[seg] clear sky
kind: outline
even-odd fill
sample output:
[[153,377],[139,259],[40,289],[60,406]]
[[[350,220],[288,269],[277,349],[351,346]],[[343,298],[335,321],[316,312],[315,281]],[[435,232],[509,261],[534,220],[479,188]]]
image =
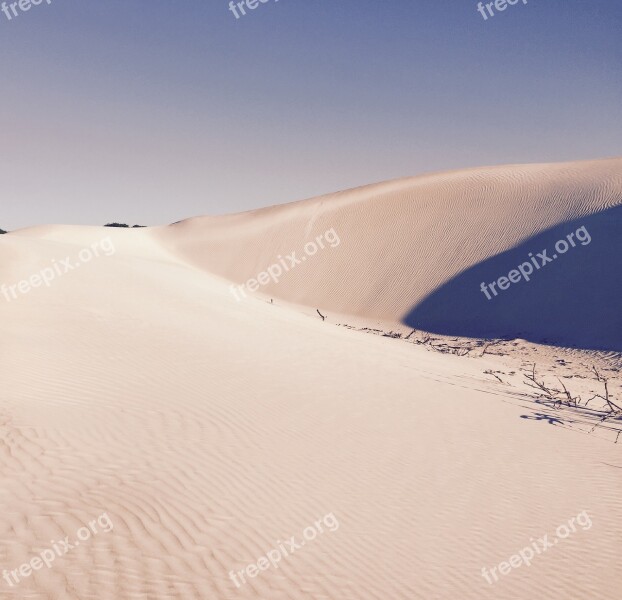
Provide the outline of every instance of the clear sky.
[[484,21],[473,0],[270,0],[236,20],[226,0],[51,0],[9,19],[0,11],[0,152],[0,228],[11,229],[42,223],[102,224],[111,221],[158,225],[197,215],[227,213],[291,201],[374,182],[436,170],[504,163],[558,161],[622,155],[622,1],[610,0],[522,0]]

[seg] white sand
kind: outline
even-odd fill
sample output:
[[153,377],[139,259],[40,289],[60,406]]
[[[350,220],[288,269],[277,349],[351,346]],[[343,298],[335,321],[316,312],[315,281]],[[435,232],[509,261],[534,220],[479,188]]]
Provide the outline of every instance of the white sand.
[[[396,322],[420,298],[464,268],[564,219],[590,214],[622,201],[622,159],[576,164],[497,168],[442,174],[372,186],[330,197],[229,217],[195,219],[162,229],[128,230],[60,226],[35,228],[0,237],[0,282],[13,283],[110,235],[118,250],[8,303],[0,296],[0,569],[12,570],[106,511],[115,530],[99,534],[12,588],[0,579],[0,598],[59,599],[335,599],[617,599],[622,581],[619,553],[622,517],[621,446],[604,437],[521,417],[545,409],[517,396],[517,386],[500,384],[483,372],[506,367],[499,357],[463,358],[426,351],[422,346],[353,331],[308,315],[316,308]],[[332,226],[340,233],[341,246],[318,254],[266,291],[275,298],[309,305],[305,312],[257,297],[236,303],[223,276],[241,282]],[[331,511],[339,521],[339,530],[326,533],[237,589],[228,571],[241,569]],[[593,523],[490,586],[481,575],[481,567],[492,568],[586,509]]]

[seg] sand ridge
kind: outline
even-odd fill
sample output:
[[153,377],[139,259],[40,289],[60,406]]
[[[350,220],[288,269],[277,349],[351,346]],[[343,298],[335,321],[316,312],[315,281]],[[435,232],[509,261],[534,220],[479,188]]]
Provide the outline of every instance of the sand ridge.
[[[583,164],[494,168],[390,183],[317,200],[231,217],[196,219],[165,228],[130,231],[57,226],[0,236],[0,279],[15,281],[109,234],[117,250],[9,303],[0,298],[0,569],[14,569],[105,511],[115,530],[98,536],[12,587],[0,579],[0,598],[66,599],[318,599],[351,600],[487,598],[517,600],[531,597],[617,599],[622,573],[617,554],[622,513],[619,447],[612,439],[557,425],[533,415],[551,410],[518,393],[518,384],[501,383],[485,372],[509,371],[505,356],[460,357],[435,351],[416,343],[336,326],[336,308],[348,308],[369,320],[385,314],[389,322],[406,307],[401,290],[424,294],[423,276],[440,281],[458,269],[558,221],[592,213],[618,201],[621,159]],[[262,295],[237,303],[228,290],[231,282],[255,275],[276,254],[298,249],[308,236],[333,226],[342,238],[339,248],[319,253],[280,282],[273,305]],[[467,199],[482,212],[496,203],[527,221],[501,239],[485,242],[492,228],[463,249],[429,243],[442,237],[460,243],[481,226],[481,219],[463,227],[438,220],[435,211],[457,209]],[[492,586],[480,574],[582,511],[588,511],[594,526],[571,536],[529,567],[517,568]],[[339,527],[237,588],[229,576],[330,512],[339,520]],[[374,263],[379,252],[394,253],[394,267],[387,273]],[[435,262],[405,260],[404,245]],[[479,198],[490,173],[499,173],[497,183]],[[314,314],[316,305],[329,309],[326,322]],[[279,299],[308,304],[304,311]],[[388,222],[398,233],[383,236]],[[438,227],[422,241],[426,226]]]
[[344,241],[333,252],[322,252],[278,282],[267,285],[264,292],[269,297],[353,315],[402,322],[415,305],[463,271],[562,223],[590,216],[622,205],[622,157],[595,161],[491,167],[437,173],[367,186],[305,201],[222,217],[197,217],[160,230],[162,242],[184,260],[239,284],[254,277],[281,256],[301,250],[305,242],[333,227]]

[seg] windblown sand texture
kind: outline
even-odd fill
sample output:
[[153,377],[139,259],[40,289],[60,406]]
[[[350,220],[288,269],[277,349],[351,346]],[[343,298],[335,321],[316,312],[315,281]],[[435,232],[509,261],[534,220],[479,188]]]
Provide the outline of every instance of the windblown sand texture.
[[[579,163],[494,167],[435,174],[369,186],[316,199],[231,216],[194,218],[168,227],[130,230],[61,226],[36,227],[0,236],[0,282],[11,284],[110,235],[117,253],[97,259],[9,303],[0,296],[0,569],[12,570],[106,511],[115,529],[98,535],[13,588],[0,578],[0,599],[185,599],[346,600],[565,599],[618,600],[622,582],[622,463],[620,442],[533,416],[545,409],[518,395],[518,384],[497,382],[483,371],[506,368],[499,356],[461,357],[431,352],[420,345],[334,326],[351,318],[399,325],[427,297],[465,271],[563,223],[612,211],[609,221],[616,225],[622,200],[622,158]],[[341,245],[323,250],[247,300],[235,302],[229,284],[243,282],[332,227],[339,233]],[[489,585],[481,575],[481,567],[491,568],[586,509],[594,525],[570,536],[538,558]],[[228,572],[242,569],[331,511],[339,521],[339,530],[325,533],[237,589]],[[593,314],[597,345],[612,352],[622,338],[621,323]],[[610,274],[602,265],[592,265],[603,276]],[[619,312],[619,296],[608,299]]]

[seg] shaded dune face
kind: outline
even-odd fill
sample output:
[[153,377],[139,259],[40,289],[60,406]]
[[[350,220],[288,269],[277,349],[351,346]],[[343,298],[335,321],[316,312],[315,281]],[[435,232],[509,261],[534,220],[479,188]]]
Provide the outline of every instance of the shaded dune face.
[[[619,304],[622,294],[622,205],[555,226],[509,250],[496,255],[465,270],[417,303],[404,319],[405,324],[435,333],[485,338],[518,337],[532,341],[589,349],[622,351],[622,311]],[[514,282],[502,281],[503,291],[497,284],[492,291],[488,285],[518,268],[521,264],[528,280],[513,273]],[[558,240],[565,240],[569,248],[563,254],[555,250]],[[571,245],[567,238],[578,231],[584,241]],[[482,281],[487,284],[485,290],[480,289]],[[566,244],[560,243],[558,247],[564,251]],[[583,235],[583,231],[589,232],[589,238]]]
[[[410,326],[438,333],[480,337],[517,337],[591,349],[620,350],[622,337],[618,307],[619,291],[622,188],[622,158],[563,163],[487,167],[439,173],[376,184],[308,200],[235,215],[191,219],[161,230],[162,243],[185,261],[238,284],[255,277],[282,256],[302,249],[305,243],[332,227],[341,239],[339,246],[323,250],[279,279],[260,288],[266,296],[331,312]],[[551,256],[556,242],[583,225],[593,238],[589,245],[578,244],[534,273],[529,282],[521,281],[488,301],[479,284],[494,282],[546,248]]]

